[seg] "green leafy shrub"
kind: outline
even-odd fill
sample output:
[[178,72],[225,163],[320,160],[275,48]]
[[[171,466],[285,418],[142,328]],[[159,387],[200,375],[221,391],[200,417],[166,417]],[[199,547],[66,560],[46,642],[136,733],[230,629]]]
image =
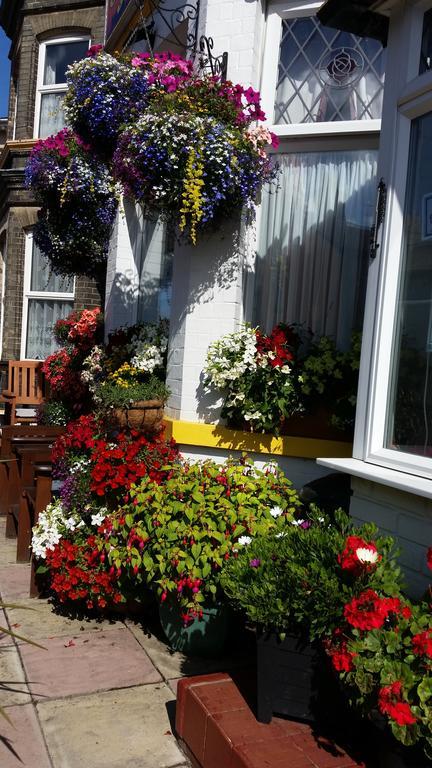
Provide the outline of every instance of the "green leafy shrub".
[[250,537],[271,530],[283,530],[289,522],[300,504],[297,494],[282,473],[274,468],[261,471],[245,460],[237,461],[232,460],[221,466],[211,461],[189,465],[174,464],[170,467],[166,481],[161,487],[147,478],[137,487],[131,491],[132,503],[122,508],[112,519],[106,534],[106,553],[109,561],[124,578],[152,585],[162,602],[167,599],[179,602],[185,622],[201,615],[202,602],[221,596],[219,584],[222,569]]
[[[287,526],[282,533],[258,536],[240,551],[236,559],[230,560],[221,577],[222,587],[233,606],[244,613],[260,630],[300,634],[306,639],[314,640],[329,635],[341,620],[345,603],[368,587],[379,590],[384,594],[392,594],[400,592],[400,572],[393,557],[393,539],[378,536],[377,528],[371,523],[356,529],[345,513],[338,509],[333,521],[316,509],[311,512],[310,520]],[[373,568],[363,567],[352,570],[345,568],[342,556],[347,539],[352,535],[372,550],[380,553]]]

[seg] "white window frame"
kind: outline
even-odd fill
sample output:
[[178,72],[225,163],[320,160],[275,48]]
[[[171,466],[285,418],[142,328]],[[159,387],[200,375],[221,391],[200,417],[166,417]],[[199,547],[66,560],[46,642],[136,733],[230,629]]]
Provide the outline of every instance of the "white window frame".
[[[424,11],[432,7],[432,0],[415,1],[395,10],[390,22],[388,71],[393,73],[385,91],[379,175],[383,177],[389,189],[385,219],[381,234],[381,246],[378,256],[370,266],[366,304],[353,457],[365,465],[352,473],[365,476],[369,464],[371,478],[386,477],[394,469],[394,475],[405,473],[405,490],[421,491],[425,479],[432,479],[432,459],[384,447],[386,442],[387,420],[390,396],[392,364],[398,305],[398,297],[403,261],[403,230],[408,174],[408,162],[412,120],[432,111],[432,70],[418,75]],[[405,62],[401,61],[400,50],[408,52]],[[432,491],[429,487],[429,492],[421,494],[430,496]],[[409,479],[414,474],[419,480]]]
[[34,137],[38,139],[39,135],[42,95],[49,93],[66,93],[67,89],[67,83],[43,85],[46,54],[47,47],[54,45],[59,45],[74,42],[82,42],[87,41],[89,48],[91,43],[91,36],[85,35],[73,35],[50,39],[40,43],[39,49],[36,92],[34,129]]
[[273,124],[273,120],[279,61],[280,44],[282,33],[282,21],[286,19],[293,19],[314,16],[323,4],[321,0],[270,0],[266,25],[263,64],[261,79],[261,87],[262,107],[267,117],[267,125],[279,138],[312,137],[370,134],[378,134],[381,127],[381,120],[360,120],[289,124]]
[[69,301],[73,302],[75,298],[75,277],[73,281],[73,289],[72,293],[66,292],[36,291],[31,290],[31,278],[33,250],[33,232],[26,232],[25,239],[24,285],[23,292],[23,301],[20,355],[22,359],[34,359],[26,357],[27,338],[28,326],[28,308],[30,300],[38,300]]

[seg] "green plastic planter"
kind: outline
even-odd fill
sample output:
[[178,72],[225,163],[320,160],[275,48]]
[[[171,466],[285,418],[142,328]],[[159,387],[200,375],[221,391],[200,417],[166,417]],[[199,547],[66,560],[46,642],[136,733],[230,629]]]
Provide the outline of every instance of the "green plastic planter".
[[184,626],[180,610],[177,604],[170,604],[166,602],[160,605],[159,611],[161,626],[172,649],[192,656],[219,657],[223,652],[228,630],[228,609],[223,603],[217,603],[203,607],[203,616],[201,620],[196,619],[188,625]]

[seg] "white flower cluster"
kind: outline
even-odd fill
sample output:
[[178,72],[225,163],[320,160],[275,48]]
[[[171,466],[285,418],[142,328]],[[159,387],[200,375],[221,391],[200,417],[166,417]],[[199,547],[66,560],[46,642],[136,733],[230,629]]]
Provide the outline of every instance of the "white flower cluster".
[[[204,370],[208,384],[223,389],[242,377],[244,373],[256,370],[256,331],[245,323],[238,331],[226,335],[209,346]],[[240,401],[245,398],[239,393],[235,397]]]
[[97,390],[97,385],[103,376],[104,372],[105,352],[101,346],[94,346],[83,362],[83,369],[81,373],[81,380],[88,385],[90,392],[94,395]]
[[47,550],[53,550],[60,540],[66,531],[73,531],[84,526],[83,520],[77,515],[67,515],[59,499],[47,506],[45,510],[39,515],[38,524],[33,528],[32,545],[31,543],[33,553],[36,558],[46,559]]
[[77,457],[68,463],[68,469],[71,474],[78,474],[82,472],[87,467],[91,464],[90,458],[85,457]]
[[162,366],[164,361],[164,357],[168,344],[168,326],[167,321],[162,321],[158,324],[148,324],[144,325],[137,330],[132,337],[130,342],[127,346],[127,350],[130,357],[131,366],[145,373],[153,373],[155,369]]

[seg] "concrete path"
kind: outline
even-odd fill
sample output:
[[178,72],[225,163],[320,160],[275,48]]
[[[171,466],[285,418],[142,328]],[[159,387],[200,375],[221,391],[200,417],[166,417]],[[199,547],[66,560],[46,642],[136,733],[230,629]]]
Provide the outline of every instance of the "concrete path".
[[179,677],[213,671],[224,666],[223,662],[185,659],[181,654],[172,654],[163,641],[131,621],[80,621],[55,614],[47,601],[29,599],[29,566],[15,564],[15,542],[4,539],[4,521],[0,517],[0,592],[2,601],[17,604],[0,615],[0,625],[7,623],[13,630],[43,645],[43,650],[0,634],[0,704],[4,707],[13,724],[0,717],[0,768],[183,768],[190,765],[173,736],[176,685]]

